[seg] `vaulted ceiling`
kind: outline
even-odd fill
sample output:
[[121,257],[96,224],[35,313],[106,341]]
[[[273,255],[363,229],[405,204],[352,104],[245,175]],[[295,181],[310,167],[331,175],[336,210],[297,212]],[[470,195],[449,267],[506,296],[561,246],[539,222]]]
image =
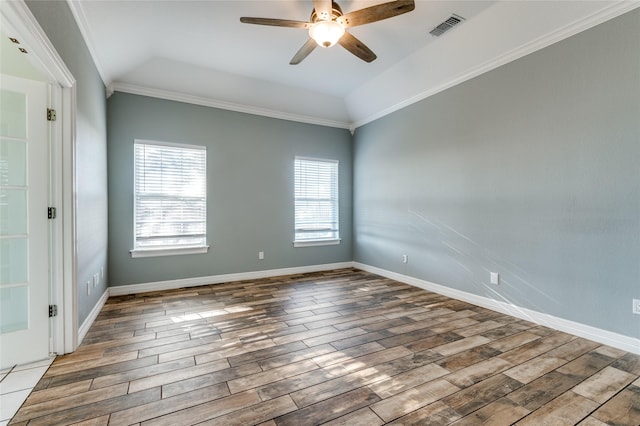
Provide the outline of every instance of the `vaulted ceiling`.
[[[289,65],[290,58],[309,38],[305,29],[240,24],[240,16],[308,20],[313,8],[313,0],[292,1],[288,0],[131,1],[70,0],[69,3],[108,90],[148,95],[276,117],[351,129],[508,62],[619,15],[639,5],[631,2],[592,1],[439,1],[417,0],[414,11],[382,21],[352,28],[350,32],[378,54],[375,61],[366,63],[337,45],[329,49],[317,48],[299,65]],[[466,19],[439,38],[428,33],[453,13]],[[343,0],[338,2],[345,13],[389,1]]]

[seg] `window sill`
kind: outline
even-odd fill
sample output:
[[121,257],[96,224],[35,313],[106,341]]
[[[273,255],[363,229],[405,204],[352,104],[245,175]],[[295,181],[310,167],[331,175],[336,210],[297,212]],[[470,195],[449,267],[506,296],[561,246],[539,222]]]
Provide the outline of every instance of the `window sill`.
[[293,243],[294,247],[301,247],[320,246],[335,245],[339,245],[341,241],[341,239],[325,239],[321,240],[314,240],[298,241],[294,241]]
[[155,257],[166,256],[185,255],[196,254],[201,254],[208,253],[209,247],[208,245],[206,246],[196,247],[176,248],[146,249],[130,250],[131,258],[137,258]]

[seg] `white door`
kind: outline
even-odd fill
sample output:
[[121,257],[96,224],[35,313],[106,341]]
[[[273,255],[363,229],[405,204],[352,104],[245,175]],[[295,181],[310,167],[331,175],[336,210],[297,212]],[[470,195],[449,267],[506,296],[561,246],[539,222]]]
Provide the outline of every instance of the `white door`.
[[48,90],[46,83],[4,75],[0,75],[0,369],[43,359],[49,356],[49,327],[48,312],[49,290],[49,227],[47,215],[49,187],[49,140],[46,113]]

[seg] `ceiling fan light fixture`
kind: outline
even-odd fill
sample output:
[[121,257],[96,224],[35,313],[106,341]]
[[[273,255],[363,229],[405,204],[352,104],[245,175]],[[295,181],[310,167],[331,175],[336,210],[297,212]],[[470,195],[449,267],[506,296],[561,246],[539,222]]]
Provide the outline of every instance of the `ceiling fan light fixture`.
[[336,44],[345,33],[344,27],[335,21],[331,20],[327,20],[323,21],[319,21],[313,24],[309,30],[309,36],[316,41],[317,44],[321,47],[328,48]]
[[251,17],[240,17],[241,23],[293,28],[303,28],[307,30],[309,37],[289,62],[292,65],[297,65],[303,60],[318,46],[325,48],[333,47],[337,42],[345,49],[357,57],[368,63],[376,59],[375,53],[346,29],[387,19],[415,10],[415,0],[394,0],[357,10],[344,14],[338,4],[332,0],[313,0],[314,7],[308,21],[298,21],[286,19]]

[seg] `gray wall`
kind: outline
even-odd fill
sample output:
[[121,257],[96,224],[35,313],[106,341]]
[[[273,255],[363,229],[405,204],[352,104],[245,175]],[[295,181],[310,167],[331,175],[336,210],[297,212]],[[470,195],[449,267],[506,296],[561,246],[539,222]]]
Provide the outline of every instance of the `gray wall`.
[[[298,123],[117,92],[108,99],[109,233],[110,284],[114,286],[195,277],[351,261],[352,257],[352,170],[352,138],[347,130]],[[143,139],[201,145],[207,146],[207,203],[207,239],[211,247],[208,254],[132,259],[129,252],[133,247],[133,139]],[[341,244],[334,246],[293,248],[293,160],[296,155],[339,160],[340,220]],[[258,251],[265,251],[265,260],[258,260]]]
[[[357,129],[353,144],[348,131],[297,123],[118,93],[108,101],[109,144],[107,153],[104,87],[65,1],[27,1],[30,8],[78,82],[77,162],[79,322],[84,320],[109,282],[116,285],[346,261],[350,259],[630,336],[640,337],[640,319],[631,314],[631,298],[640,298],[640,82],[640,11],[634,11]],[[135,137],[208,145],[209,183],[208,231],[211,248],[209,254],[132,260],[132,156]],[[340,159],[342,245],[293,249],[292,162],[295,155]],[[112,275],[87,297],[85,283],[102,267]],[[109,160],[109,272],[107,268],[107,154]],[[489,270],[501,273],[501,286],[488,285]],[[258,250],[265,250],[266,260],[257,261]],[[409,254],[409,264],[401,264],[401,254]],[[354,216],[352,232],[352,164]]]
[[[108,281],[107,268],[107,207],[106,98],[104,85],[68,6],[65,1],[27,1],[27,5],[43,29],[76,80],[77,96],[76,158],[77,206],[77,272],[79,325],[83,322],[106,289]],[[91,289],[91,295],[87,295],[86,283],[104,267],[105,279],[100,281],[99,286]]]
[[[357,129],[354,148],[354,256],[356,261],[636,338],[640,337],[640,317],[631,313],[632,298],[640,298],[640,11],[633,11]],[[499,287],[489,285],[489,271],[500,272],[502,281]],[[409,255],[409,264],[401,264],[402,253]]]

